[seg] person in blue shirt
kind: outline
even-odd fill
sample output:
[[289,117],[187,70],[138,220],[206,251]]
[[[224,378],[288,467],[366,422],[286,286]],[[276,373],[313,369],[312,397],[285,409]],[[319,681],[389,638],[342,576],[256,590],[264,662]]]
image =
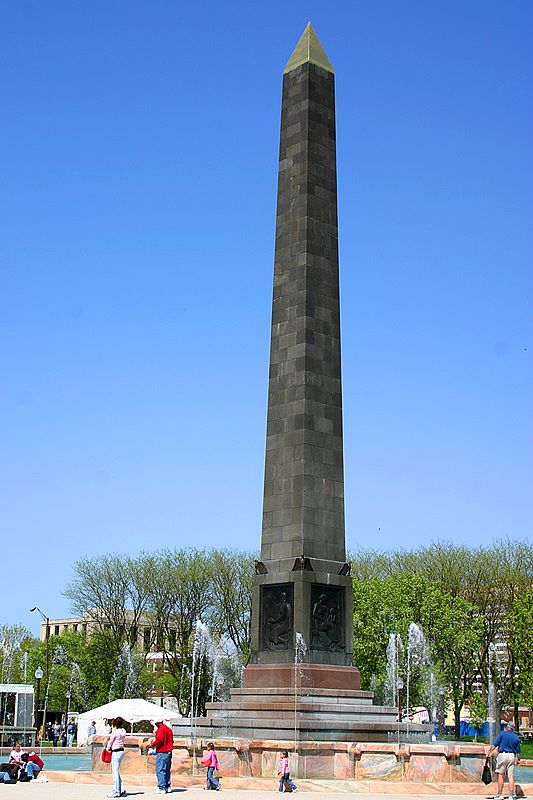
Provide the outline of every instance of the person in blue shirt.
[[507,722],[504,730],[500,732],[487,753],[487,758],[490,757],[494,749],[498,751],[496,763],[496,769],[498,784],[498,790],[494,800],[503,800],[503,792],[505,777],[507,773],[509,785],[509,800],[516,800],[514,774],[515,766],[518,766],[520,761],[520,740],[517,734],[516,735],[514,721]]

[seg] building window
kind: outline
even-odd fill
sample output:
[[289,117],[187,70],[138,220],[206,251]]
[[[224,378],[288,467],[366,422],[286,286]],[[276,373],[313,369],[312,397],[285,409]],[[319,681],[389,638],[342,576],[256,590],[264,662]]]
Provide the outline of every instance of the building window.
[[77,632],[78,630],[78,624],[73,624],[73,632]]
[[88,624],[84,623],[82,625],[82,632],[85,637],[87,634],[87,625]]
[[55,625],[54,628],[54,635],[57,636],[59,635],[59,625]]

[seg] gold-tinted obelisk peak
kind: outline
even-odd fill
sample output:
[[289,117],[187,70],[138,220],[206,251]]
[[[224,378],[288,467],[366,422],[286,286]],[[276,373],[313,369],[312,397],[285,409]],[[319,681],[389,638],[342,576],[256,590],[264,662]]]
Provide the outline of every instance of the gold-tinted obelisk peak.
[[283,72],[287,73],[303,64],[309,62],[314,64],[331,73],[335,72],[311,24],[312,23],[308,23]]

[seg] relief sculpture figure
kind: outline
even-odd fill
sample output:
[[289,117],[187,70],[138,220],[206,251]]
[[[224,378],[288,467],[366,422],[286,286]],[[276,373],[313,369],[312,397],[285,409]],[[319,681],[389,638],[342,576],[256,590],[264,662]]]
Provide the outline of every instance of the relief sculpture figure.
[[278,596],[274,595],[271,600],[268,610],[268,615],[266,623],[266,638],[269,649],[274,650],[288,649],[288,645],[292,630],[292,608],[287,599],[287,593],[281,592]]
[[342,640],[342,635],[338,605],[333,598],[328,599],[326,594],[322,593],[314,604],[312,611],[312,648],[323,650],[339,651],[345,649]]

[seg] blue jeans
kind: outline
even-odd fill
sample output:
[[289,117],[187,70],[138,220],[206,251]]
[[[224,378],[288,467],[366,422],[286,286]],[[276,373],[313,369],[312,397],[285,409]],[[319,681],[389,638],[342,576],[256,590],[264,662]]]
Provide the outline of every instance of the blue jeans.
[[119,798],[123,790],[122,782],[119,770],[124,756],[124,750],[120,751],[116,751],[112,752],[112,759],[111,763],[112,771],[112,795]]
[[207,776],[206,789],[208,790],[213,789],[217,790],[220,785],[219,779],[214,776],[215,767],[213,766],[207,768]]
[[38,775],[40,771],[40,768],[33,762],[28,761],[25,766],[25,769],[27,773],[30,778],[34,778],[36,774]]
[[159,790],[166,790],[170,788],[170,776],[172,757],[172,752],[156,753],[156,773]]
[[284,783],[286,783],[292,791],[295,791],[297,788],[295,784],[290,780],[290,772],[286,772],[280,779],[279,788],[279,792],[283,794],[284,788]]
[[0,782],[4,782],[5,783],[10,781],[11,779],[11,777],[9,773],[7,772],[0,772]]

